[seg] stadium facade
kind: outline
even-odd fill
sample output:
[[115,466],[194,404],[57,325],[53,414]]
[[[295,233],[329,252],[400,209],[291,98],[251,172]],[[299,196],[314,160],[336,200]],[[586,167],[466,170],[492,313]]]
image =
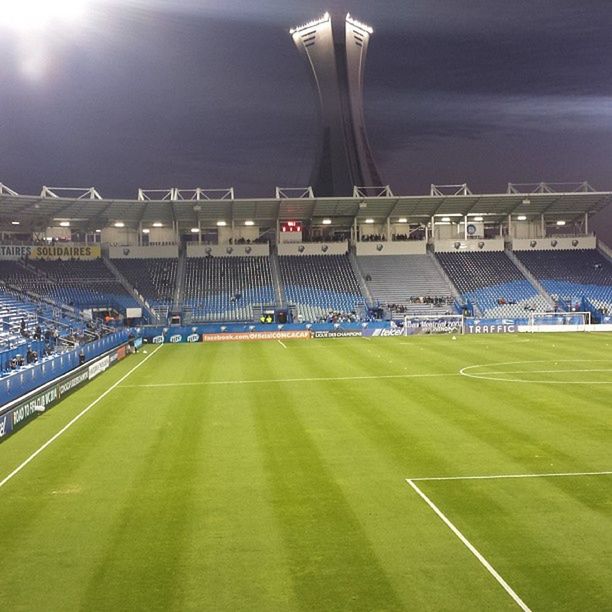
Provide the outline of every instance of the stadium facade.
[[311,176],[311,185],[316,196],[352,196],[354,186],[381,186],[382,182],[367,139],[363,105],[363,87],[365,63],[372,28],[347,15],[343,18],[326,13],[319,19],[290,30],[294,43],[311,68],[313,81],[319,104],[319,129],[316,159]]

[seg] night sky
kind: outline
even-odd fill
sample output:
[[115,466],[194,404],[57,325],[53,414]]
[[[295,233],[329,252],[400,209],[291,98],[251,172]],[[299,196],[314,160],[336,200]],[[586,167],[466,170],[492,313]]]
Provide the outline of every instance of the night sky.
[[[304,186],[310,175],[316,126],[315,100],[308,69],[291,42],[288,29],[320,16],[326,9],[347,11],[374,27],[366,70],[365,101],[369,137],[384,180],[399,194],[428,194],[430,183],[468,183],[473,192],[504,192],[508,182],[588,181],[599,190],[612,190],[612,2],[580,0],[442,0],[340,1],[252,0],[221,2],[209,0],[100,0],[87,7],[82,20],[26,32],[0,24],[0,181],[22,193],[37,193],[42,185],[97,187],[104,197],[135,197],[138,188],[197,187],[219,188],[234,186],[238,197],[272,196],[275,186]],[[612,212],[598,222],[600,235],[612,243]]]

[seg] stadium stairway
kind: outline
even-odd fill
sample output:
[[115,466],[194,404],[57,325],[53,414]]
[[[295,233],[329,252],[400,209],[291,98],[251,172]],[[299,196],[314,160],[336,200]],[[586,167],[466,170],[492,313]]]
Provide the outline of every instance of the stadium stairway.
[[554,300],[539,281],[520,260],[511,250],[507,249],[505,251],[507,256],[521,272],[539,292],[541,296],[547,301],[551,308],[554,306]]
[[362,293],[366,299],[367,305],[372,306],[376,303],[368,285],[365,279],[365,275],[359,263],[359,259],[352,248],[348,252],[349,261],[360,287]]
[[602,241],[598,239],[597,242],[597,247],[598,249],[603,255],[605,257],[612,263],[612,249],[606,244]]
[[281,279],[280,266],[276,247],[272,247],[270,254],[270,270],[272,277],[276,298],[277,306],[281,308],[286,306],[285,296]]
[[144,297],[140,295],[124,276],[106,255],[103,256],[103,261],[106,266],[112,273],[116,279],[132,296],[149,316],[152,321],[158,320],[155,312],[144,298]]
[[174,312],[178,312],[181,307],[185,304],[185,277],[187,254],[187,249],[185,244],[179,244],[179,254],[176,273],[174,301],[172,307]]

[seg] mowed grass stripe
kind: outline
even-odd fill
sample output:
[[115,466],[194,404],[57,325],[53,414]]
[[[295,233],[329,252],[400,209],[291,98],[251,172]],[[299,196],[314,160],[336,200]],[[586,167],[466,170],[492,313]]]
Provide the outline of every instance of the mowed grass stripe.
[[[564,478],[483,481],[455,482],[418,482],[457,526],[495,566],[505,578],[512,576],[512,585],[533,609],[578,610],[603,610],[608,608],[612,595],[612,588],[609,578],[609,552],[612,546],[612,526],[610,517],[611,479],[598,476],[580,476]],[[567,486],[559,486],[560,480]]]
[[[296,412],[341,491],[347,503],[363,528],[370,547],[403,604],[403,609],[442,609],[449,606],[449,593],[453,593],[458,603],[478,599],[486,609],[513,609],[513,605],[473,558],[460,547],[449,546],[449,535],[433,521],[421,502],[408,496],[402,488],[404,481],[399,476],[423,447],[415,447],[408,428],[398,431],[396,423],[386,421],[395,408],[395,400],[401,406],[409,388],[404,385],[391,398],[382,396],[382,387],[371,385],[366,388],[345,383],[326,383],[317,389],[305,388],[302,401],[295,401]],[[352,362],[359,360],[360,348],[353,345],[349,351]],[[305,368],[316,367],[311,351]],[[363,354],[360,359],[362,367],[367,367],[369,355]],[[437,588],[422,588],[433,579]]]
[[[610,390],[603,384],[597,389],[563,389],[524,384],[508,392],[508,383],[427,377],[276,385],[182,387],[173,391],[150,388],[119,388],[44,453],[5,488],[0,499],[9,527],[0,567],[9,582],[0,587],[0,601],[11,609],[107,609],[128,601],[131,609],[288,610],[312,608],[316,592],[333,609],[399,609],[513,609],[514,604],[423,503],[406,492],[405,477],[515,472],[554,471],[596,470],[608,467]],[[436,374],[483,362],[536,359],[609,358],[609,338],[575,335],[572,340],[556,337],[426,338],[287,342],[287,350],[275,342],[204,346],[167,346],[132,378],[134,383],[234,380],[288,376],[377,375],[408,372]],[[461,483],[457,493],[425,483],[428,493],[534,609],[545,608],[547,600],[564,610],[548,582],[528,581],[532,563],[545,568],[548,549],[578,566],[573,585],[587,607],[608,592],[598,571],[588,581],[589,555],[574,555],[581,528],[609,531],[605,498],[586,486],[547,484],[545,498],[506,494],[478,490],[473,499]],[[0,469],[27,448],[52,421],[56,430],[92,398],[132,366],[127,359],[0,446]],[[555,513],[549,520],[560,522],[565,507],[575,529],[566,537],[531,545],[538,531],[513,523],[519,510],[537,513],[548,498],[554,500]],[[491,514],[480,531],[478,517],[485,511]]]

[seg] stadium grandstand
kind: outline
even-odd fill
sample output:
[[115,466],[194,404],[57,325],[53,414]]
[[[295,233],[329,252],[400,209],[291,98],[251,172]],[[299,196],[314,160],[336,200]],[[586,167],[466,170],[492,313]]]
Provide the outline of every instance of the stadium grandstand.
[[[28,326],[36,319],[36,309],[45,305],[45,315],[68,312],[82,325],[85,317],[108,324],[127,320],[137,324],[263,322],[302,323],[401,319],[403,315],[468,313],[481,317],[520,317],[532,312],[587,310],[596,316],[609,314],[612,307],[610,250],[589,231],[590,218],[612,202],[612,193],[595,191],[588,183],[538,185],[509,184],[505,194],[472,194],[467,185],[433,186],[427,196],[397,196],[387,187],[354,189],[353,197],[316,197],[311,188],[277,188],[273,199],[237,199],[233,188],[154,191],[140,189],[135,200],[105,200],[95,188],[79,190],[44,187],[38,196],[22,195],[3,185],[0,190],[3,218],[0,275],[11,308],[4,320],[4,342],[7,347],[15,342],[13,322],[23,314]],[[73,328],[59,316],[57,328]]]

